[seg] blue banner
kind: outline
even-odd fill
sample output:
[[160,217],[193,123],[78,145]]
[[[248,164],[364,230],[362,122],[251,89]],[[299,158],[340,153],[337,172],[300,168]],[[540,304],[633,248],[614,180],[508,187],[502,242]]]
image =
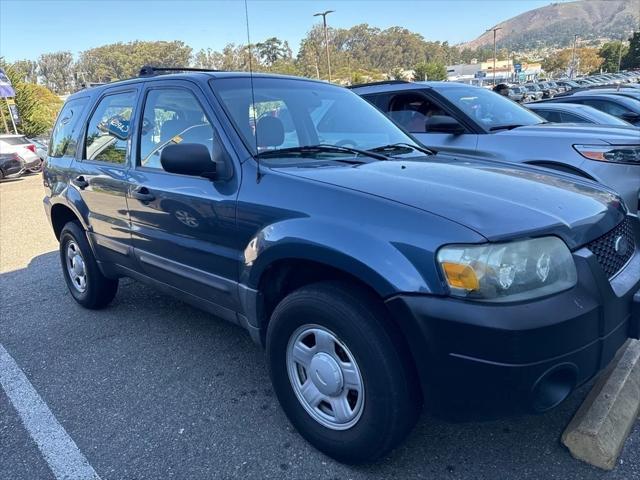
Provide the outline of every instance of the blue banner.
[[10,80],[6,74],[3,69],[0,69],[0,98],[6,98],[15,97],[15,91],[13,88]]

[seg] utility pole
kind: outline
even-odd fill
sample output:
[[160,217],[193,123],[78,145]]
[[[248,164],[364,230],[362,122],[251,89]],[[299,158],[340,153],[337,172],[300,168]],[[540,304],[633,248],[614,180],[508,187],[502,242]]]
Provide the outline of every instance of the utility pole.
[[619,52],[618,59],[617,70],[618,74],[620,72],[622,55],[623,45],[624,39],[624,35],[621,39],[619,47]]
[[578,34],[574,34],[573,51],[572,55],[571,72],[570,77],[572,80],[575,76],[576,58],[576,44],[578,36]]
[[497,55],[496,42],[496,35],[497,31],[502,29],[502,27],[495,27],[491,29],[486,30],[488,31],[486,32],[492,31],[493,33],[493,47],[494,51],[493,62],[493,85],[495,88],[496,84],[496,59]]
[[323,25],[325,44],[327,60],[328,70],[328,79],[331,83],[331,69],[330,56],[328,38],[326,16],[331,13],[335,13],[331,10],[326,11],[314,14],[313,16],[323,16]]

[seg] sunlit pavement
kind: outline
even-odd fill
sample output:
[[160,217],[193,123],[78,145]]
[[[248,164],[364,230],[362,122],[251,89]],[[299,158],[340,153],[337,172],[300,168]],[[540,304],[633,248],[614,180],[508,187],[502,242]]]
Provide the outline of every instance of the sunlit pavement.
[[[425,414],[407,442],[385,459],[373,465],[355,468],[341,465],[315,451],[291,428],[272,392],[262,352],[242,330],[133,281],[124,280],[112,306],[100,312],[82,310],[68,294],[60,272],[57,245],[40,204],[44,194],[40,175],[0,183],[0,342],[97,474],[103,479],[213,478],[370,479],[374,478],[485,479],[640,479],[640,428],[637,424],[613,473],[605,473],[574,460],[559,442],[560,434],[588,391],[583,388],[550,414],[479,423],[449,424]],[[5,391],[0,388],[0,477],[15,480],[56,478]]]

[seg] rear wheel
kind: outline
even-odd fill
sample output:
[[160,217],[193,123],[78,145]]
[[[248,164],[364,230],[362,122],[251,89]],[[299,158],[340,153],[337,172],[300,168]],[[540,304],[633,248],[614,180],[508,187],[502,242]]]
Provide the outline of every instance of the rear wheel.
[[105,277],[100,271],[83,229],[75,222],[69,222],[63,228],[60,235],[60,255],[63,273],[66,282],[70,292],[76,301],[86,308],[93,309],[105,308],[113,299],[117,291],[118,280]]
[[360,463],[377,459],[399,444],[414,426],[419,414],[420,396],[413,370],[403,354],[403,342],[390,320],[380,300],[365,290],[347,283],[327,282],[304,287],[288,295],[274,310],[267,332],[267,352],[272,380],[276,393],[287,416],[305,439],[327,455],[346,463]]

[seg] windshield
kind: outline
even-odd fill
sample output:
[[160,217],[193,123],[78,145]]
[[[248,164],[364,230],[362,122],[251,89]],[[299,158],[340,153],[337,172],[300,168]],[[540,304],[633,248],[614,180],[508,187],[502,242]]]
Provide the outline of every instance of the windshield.
[[[253,77],[254,92],[252,97],[250,77],[212,79],[211,85],[248,148],[255,155],[277,161],[279,149],[288,162],[304,159],[311,155],[315,158],[338,158],[353,157],[355,153],[347,148],[337,149],[326,148],[316,149],[303,149],[302,156],[299,147],[318,146],[347,147],[364,151],[399,143],[416,144],[413,140],[378,110],[356,94],[344,88],[318,82],[284,78]],[[399,155],[424,156],[420,151],[405,148],[398,149]]]
[[437,91],[488,131],[504,126],[522,126],[543,123],[543,119],[537,115],[505,97],[488,90],[477,87],[441,87]]

